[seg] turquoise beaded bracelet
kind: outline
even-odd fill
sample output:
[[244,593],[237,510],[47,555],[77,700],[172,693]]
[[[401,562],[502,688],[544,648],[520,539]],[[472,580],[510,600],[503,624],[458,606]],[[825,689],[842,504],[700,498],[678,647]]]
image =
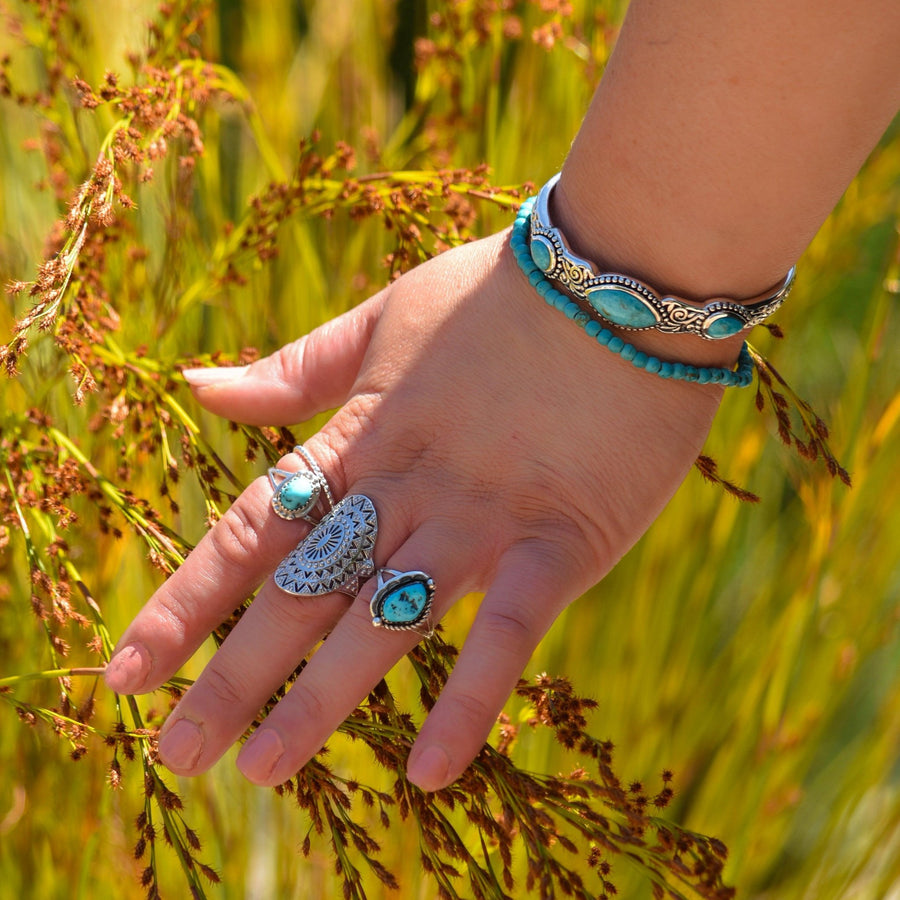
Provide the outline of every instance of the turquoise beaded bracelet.
[[712,383],[730,386],[746,387],[752,382],[753,364],[746,342],[742,346],[735,369],[720,367],[698,367],[687,364],[663,361],[654,356],[646,354],[616,335],[570,297],[560,291],[552,284],[532,258],[528,242],[530,217],[536,198],[532,197],[522,204],[513,226],[511,246],[517,262],[531,284],[547,303],[563,313],[598,343],[615,353],[635,367],[665,379],[674,379],[703,384]]

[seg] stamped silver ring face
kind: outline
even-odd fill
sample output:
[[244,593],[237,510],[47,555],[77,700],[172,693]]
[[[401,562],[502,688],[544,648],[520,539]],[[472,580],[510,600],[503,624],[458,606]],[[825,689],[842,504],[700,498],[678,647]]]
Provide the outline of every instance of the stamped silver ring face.
[[364,495],[350,495],[337,504],[292,552],[279,564],[274,576],[275,583],[283,590],[296,596],[318,596],[338,591],[355,595],[360,579],[373,575],[372,553],[377,536],[377,515],[372,501]]

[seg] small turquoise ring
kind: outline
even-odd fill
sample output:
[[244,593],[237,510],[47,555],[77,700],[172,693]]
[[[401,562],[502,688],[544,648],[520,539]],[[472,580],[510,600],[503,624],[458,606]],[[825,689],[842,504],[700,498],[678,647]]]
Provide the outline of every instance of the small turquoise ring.
[[430,617],[435,589],[434,580],[423,571],[411,571],[403,572],[392,569],[382,568],[377,571],[377,588],[370,602],[370,609],[373,625],[391,630],[413,630],[428,638],[434,632]]
[[322,470],[308,451],[301,445],[296,445],[293,451],[304,460],[307,468],[297,471],[291,471],[273,467],[268,469],[268,478],[273,490],[272,505],[274,512],[281,518],[287,520],[303,519],[313,524],[317,521],[313,514],[322,502],[326,513],[333,508],[334,503],[330,488]]

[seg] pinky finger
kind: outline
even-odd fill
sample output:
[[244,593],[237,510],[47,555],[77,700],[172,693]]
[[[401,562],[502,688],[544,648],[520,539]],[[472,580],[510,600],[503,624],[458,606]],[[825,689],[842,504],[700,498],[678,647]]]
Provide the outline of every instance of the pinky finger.
[[563,572],[547,565],[547,553],[538,551],[532,544],[522,543],[509,550],[503,558],[494,581],[485,597],[450,678],[423,726],[410,756],[407,770],[410,781],[427,791],[440,790],[460,775],[480,750],[535,649],[557,614],[575,596]]

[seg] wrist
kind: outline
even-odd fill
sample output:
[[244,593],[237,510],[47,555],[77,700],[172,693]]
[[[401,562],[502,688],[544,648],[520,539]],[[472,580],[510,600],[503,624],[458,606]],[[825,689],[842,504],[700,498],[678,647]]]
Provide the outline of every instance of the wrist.
[[[684,290],[679,297],[672,290],[647,283],[646,266],[638,273],[634,268],[609,263],[611,256],[622,259],[626,254],[604,252],[588,259],[582,249],[590,240],[572,239],[571,232],[560,227],[558,195],[561,175],[556,175],[544,185],[537,196],[524,205],[520,215],[526,212],[529,251],[533,262],[548,280],[604,326],[606,331],[640,351],[674,362],[688,362],[700,366],[727,366],[738,357],[745,336],[754,325],[761,323],[778,309],[790,292],[794,275],[793,269],[775,285],[746,298],[719,295],[701,299]],[[580,210],[580,205],[568,205],[569,210]]]
[[[660,338],[687,337],[700,333],[698,323],[709,313],[717,314],[718,303],[713,304],[696,316],[683,301],[656,298],[649,289],[638,291],[634,281],[619,275],[592,276],[587,269],[587,263],[569,254],[560,235],[551,241],[554,231],[536,209],[537,197],[524,202],[517,215],[509,242],[517,263],[531,285],[543,300],[585,331],[588,336],[633,367],[658,376],[662,379],[729,386],[747,386],[752,379],[752,362],[746,347],[738,351],[737,367],[732,359],[719,366],[713,360],[726,360],[732,345],[712,355],[708,364],[704,359],[682,360],[668,356],[660,357],[632,341],[634,334],[640,335],[649,325],[628,327],[632,320],[647,319],[652,308]],[[609,316],[622,323],[622,328],[614,331],[607,325]],[[637,304],[646,303],[642,313],[627,300],[630,296]],[[604,304],[613,297],[618,297],[608,309]],[[673,315],[671,300],[678,314]],[[667,340],[667,350],[674,350]],[[697,336],[704,344],[710,341]],[[605,298],[598,302],[597,294]],[[556,285],[551,278],[559,278]],[[724,338],[713,342],[721,344]]]
[[737,303],[759,296],[782,280],[795,260],[752,252],[758,241],[752,234],[708,224],[702,216],[673,206],[651,199],[638,174],[628,170],[606,174],[614,184],[601,183],[605,175],[583,165],[579,159],[568,159],[553,193],[553,220],[582,255],[608,271],[624,272],[665,292],[701,305],[711,297],[725,297]]

